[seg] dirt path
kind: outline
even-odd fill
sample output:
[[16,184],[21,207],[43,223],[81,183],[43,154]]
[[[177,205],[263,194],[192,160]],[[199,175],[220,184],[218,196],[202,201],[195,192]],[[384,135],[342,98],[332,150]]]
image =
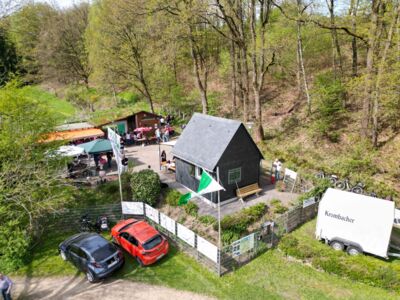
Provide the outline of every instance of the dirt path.
[[14,299],[58,299],[83,299],[87,300],[98,299],[115,299],[120,300],[131,299],[140,300],[142,299],[147,300],[151,299],[164,300],[184,299],[203,300],[212,299],[212,298],[189,292],[177,290],[160,286],[155,286],[121,279],[115,280],[110,279],[100,283],[92,284],[88,283],[83,276],[76,276],[72,277],[31,278],[23,278],[13,279],[15,284],[12,294]]

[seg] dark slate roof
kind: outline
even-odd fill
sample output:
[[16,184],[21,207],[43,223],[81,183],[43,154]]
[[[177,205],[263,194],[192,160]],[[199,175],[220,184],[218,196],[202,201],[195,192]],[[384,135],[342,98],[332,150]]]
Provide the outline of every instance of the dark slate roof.
[[[172,150],[172,154],[177,157],[206,169],[210,171],[214,170],[233,137],[243,123],[238,121],[206,115],[198,113],[195,113],[180,136]],[[261,152],[259,157],[262,157]]]

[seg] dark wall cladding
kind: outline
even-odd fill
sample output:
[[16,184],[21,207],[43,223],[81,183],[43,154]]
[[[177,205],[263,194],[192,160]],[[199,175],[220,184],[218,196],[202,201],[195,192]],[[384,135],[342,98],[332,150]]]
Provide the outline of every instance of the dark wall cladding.
[[[236,197],[236,189],[245,186],[256,183],[259,183],[260,171],[260,164],[261,156],[259,151],[244,127],[245,126],[240,126],[238,130],[230,142],[227,148],[218,162],[221,185],[227,190],[220,193],[221,201],[227,200]],[[176,157],[176,181],[194,191],[198,189],[199,181],[194,176],[194,166],[191,164]],[[241,168],[241,182],[229,184],[228,176],[229,170],[235,169],[237,168]],[[217,193],[212,193],[204,195],[204,197],[217,204]],[[216,177],[216,170],[214,170],[213,176]]]

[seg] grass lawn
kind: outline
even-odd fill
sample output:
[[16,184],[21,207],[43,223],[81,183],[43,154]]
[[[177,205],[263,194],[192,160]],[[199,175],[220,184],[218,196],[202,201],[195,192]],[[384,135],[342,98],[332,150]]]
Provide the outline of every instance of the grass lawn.
[[72,104],[65,100],[61,99],[57,97],[53,94],[46,91],[37,86],[26,86],[22,88],[22,89],[26,96],[35,100],[43,103],[50,108],[50,109],[54,114],[56,118],[58,123],[61,124],[65,121],[73,118],[76,112],[75,108]]
[[[203,267],[192,258],[172,248],[169,255],[153,266],[140,268],[132,258],[125,255],[127,259],[124,268],[117,272],[114,276],[119,278],[175,288],[181,290],[187,290],[216,297],[220,299],[351,299],[398,299],[400,295],[378,288],[344,279],[324,272],[320,272],[308,266],[289,260],[278,250],[271,250],[261,255],[250,263],[233,273],[224,276],[220,278]],[[57,245],[69,235],[56,235],[43,240],[34,251],[32,262],[11,276],[61,276],[76,275],[76,270],[70,263],[62,261],[57,252]]]

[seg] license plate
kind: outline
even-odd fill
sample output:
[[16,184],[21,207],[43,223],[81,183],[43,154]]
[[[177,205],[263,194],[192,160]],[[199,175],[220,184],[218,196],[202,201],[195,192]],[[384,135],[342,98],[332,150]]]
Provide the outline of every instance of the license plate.
[[157,259],[157,260],[161,259],[164,255],[165,254],[162,254],[158,256]]

